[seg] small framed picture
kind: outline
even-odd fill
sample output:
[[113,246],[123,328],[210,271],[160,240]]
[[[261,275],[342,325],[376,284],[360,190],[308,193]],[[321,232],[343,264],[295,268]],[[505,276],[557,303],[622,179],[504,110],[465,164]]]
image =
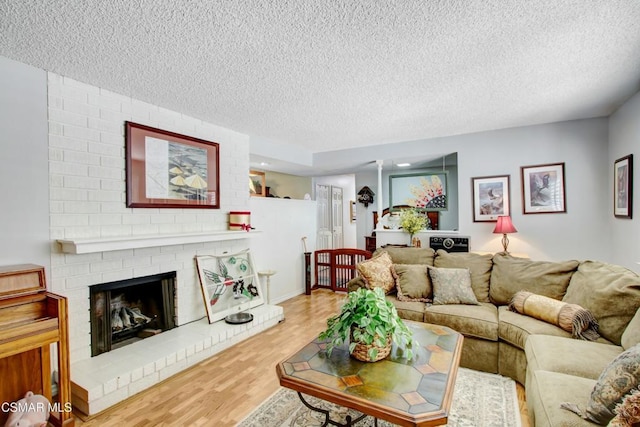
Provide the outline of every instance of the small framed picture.
[[560,163],[526,166],[521,167],[521,174],[523,205],[523,214],[554,213],[566,213],[565,175],[565,163]]
[[620,218],[627,218],[631,219],[632,217],[633,162],[633,155],[631,154],[614,161],[614,216]]
[[266,197],[266,177],[265,172],[251,170],[249,174],[249,190],[250,196]]
[[498,216],[506,216],[510,215],[510,175],[495,176],[475,177],[471,178],[472,184],[474,222],[496,222]]

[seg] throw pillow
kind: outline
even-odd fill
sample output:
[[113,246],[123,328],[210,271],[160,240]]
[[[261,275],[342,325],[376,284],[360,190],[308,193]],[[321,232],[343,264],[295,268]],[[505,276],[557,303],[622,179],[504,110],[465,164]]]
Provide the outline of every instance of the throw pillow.
[[[493,267],[490,280],[490,301],[501,306],[508,304],[517,291],[524,290],[556,299],[561,301],[565,294],[571,278],[578,266],[578,261],[551,262],[547,261],[532,261],[528,259],[515,257],[502,253],[493,256]],[[576,303],[590,309],[592,308],[574,301],[567,301]]]
[[441,249],[436,252],[437,255],[433,265],[439,268],[468,268],[471,276],[471,285],[478,302],[490,302],[489,295],[489,287],[492,267],[493,267],[492,254],[483,254],[459,252],[454,252],[450,253]]
[[640,308],[638,308],[635,315],[628,324],[621,337],[621,344],[624,349],[628,349],[637,344],[640,344]]
[[615,411],[616,415],[609,424],[609,427],[630,427],[640,425],[640,388],[637,388],[627,394],[621,403],[616,406]]
[[403,301],[431,302],[432,285],[427,270],[427,265],[413,264],[392,264],[392,274],[395,276],[397,295],[398,300]]
[[460,304],[479,305],[471,286],[471,277],[468,269],[456,268],[444,268],[428,267],[428,271],[433,285],[433,304],[439,305],[448,304]]
[[586,408],[582,409],[579,405],[572,403],[562,403],[561,408],[569,410],[590,421],[603,425],[611,421],[615,416],[614,411],[617,404],[621,403],[625,396],[640,384],[640,344],[625,351],[616,357],[601,373],[587,403]]
[[640,306],[640,275],[624,267],[597,261],[582,261],[571,279],[570,284],[562,301],[577,304],[590,310],[599,321],[599,333],[606,339],[617,345],[621,344],[622,334]]
[[589,311],[576,304],[571,304],[525,291],[519,291],[515,295],[509,305],[509,310],[538,319],[557,326],[568,332],[571,332],[573,337],[591,341],[595,341],[599,338],[597,321]]
[[381,253],[367,260],[361,262],[356,265],[356,268],[365,281],[367,288],[372,289],[378,287],[383,289],[383,290],[387,295],[395,286],[395,280],[391,272],[392,261],[388,253],[382,251]]

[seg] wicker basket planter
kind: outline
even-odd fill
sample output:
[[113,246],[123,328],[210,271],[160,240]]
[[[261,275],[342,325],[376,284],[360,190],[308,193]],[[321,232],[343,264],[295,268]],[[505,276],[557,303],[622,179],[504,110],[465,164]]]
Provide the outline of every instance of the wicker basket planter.
[[413,357],[412,347],[415,343],[412,338],[412,333],[399,317],[395,308],[391,302],[387,300],[383,290],[379,288],[369,289],[361,288],[349,293],[338,314],[327,319],[327,329],[319,334],[319,339],[326,341],[326,353],[329,358],[334,348],[349,342],[349,353],[357,360],[373,362],[383,359],[390,354],[392,342],[405,351],[408,359]]
[[[376,345],[375,340],[372,344],[368,345],[357,341],[354,348],[351,352],[351,356],[358,360],[365,362],[375,362],[381,360],[385,358],[390,354],[392,346],[392,340],[391,335],[388,335],[386,341],[386,345],[382,347]],[[377,355],[372,359],[370,349],[377,349]],[[351,342],[354,342],[353,334],[353,330],[356,327],[352,327]],[[376,340],[378,337],[376,334]]]

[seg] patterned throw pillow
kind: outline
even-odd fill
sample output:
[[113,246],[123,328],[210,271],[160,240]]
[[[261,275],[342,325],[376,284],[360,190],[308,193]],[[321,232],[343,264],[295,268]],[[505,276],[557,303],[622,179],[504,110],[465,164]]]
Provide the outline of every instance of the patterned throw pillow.
[[640,384],[640,343],[625,351],[619,355],[604,369],[599,378],[591,393],[589,401],[584,410],[577,405],[572,403],[563,403],[561,407],[576,413],[585,419],[605,426],[615,415],[614,411],[617,404],[621,403],[623,399],[626,395]]
[[456,304],[480,305],[471,286],[471,280],[470,271],[465,268],[444,268],[428,267],[428,271],[432,281],[433,289],[433,305]]
[[377,287],[382,288],[386,295],[395,288],[395,280],[392,274],[391,269],[393,264],[389,254],[385,252],[381,252],[380,254],[375,256],[368,260],[363,261],[357,264],[356,268],[365,281],[367,288],[372,289]]

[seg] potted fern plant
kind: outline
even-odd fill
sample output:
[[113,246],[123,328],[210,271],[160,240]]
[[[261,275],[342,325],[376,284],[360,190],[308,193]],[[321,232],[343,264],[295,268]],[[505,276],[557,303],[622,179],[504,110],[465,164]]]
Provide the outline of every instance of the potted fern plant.
[[408,359],[413,357],[412,349],[415,344],[412,333],[398,315],[396,310],[392,303],[386,300],[384,293],[380,288],[372,289],[361,288],[349,293],[340,313],[327,320],[327,329],[320,334],[319,339],[328,340],[326,349],[329,356],[334,348],[350,340],[349,352],[356,359],[368,362],[374,362],[384,358],[391,352],[391,343],[394,342],[405,349]]

